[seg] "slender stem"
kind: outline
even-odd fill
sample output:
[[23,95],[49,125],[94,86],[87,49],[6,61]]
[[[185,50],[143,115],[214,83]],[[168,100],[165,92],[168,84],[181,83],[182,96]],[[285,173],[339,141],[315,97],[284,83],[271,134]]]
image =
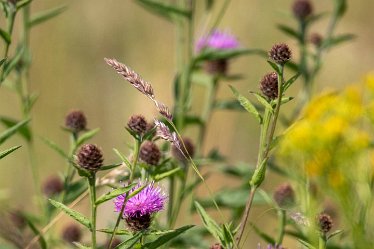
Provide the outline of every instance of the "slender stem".
[[[283,75],[284,65],[279,65],[280,72],[278,75],[278,96],[276,105],[270,128],[269,134],[267,134],[268,124],[270,122],[270,118],[263,119],[265,123],[261,129],[266,130],[262,134],[260,138],[260,145],[258,162],[255,169],[258,169],[262,163],[264,159],[268,157],[273,139],[279,114],[281,103],[283,93],[282,90],[283,80],[284,82]],[[252,186],[252,188],[247,201],[245,210],[241,219],[239,232],[237,238],[237,242],[239,245],[243,235],[247,222],[250,211],[254,197],[256,191],[258,186]],[[266,144],[263,144],[263,139],[266,139],[266,135],[268,135]],[[262,151],[261,145],[265,146],[264,147],[264,151]]]
[[169,225],[170,228],[174,228],[176,222],[180,211],[181,206],[185,196],[185,190],[187,183],[189,167],[186,165],[185,169],[184,167],[184,173],[182,181],[181,179],[181,184],[180,188],[178,192],[178,197],[176,201],[174,211],[170,220]]
[[96,177],[95,173],[92,173],[90,177],[88,178],[88,182],[90,191],[91,207],[91,223],[92,227],[91,228],[91,232],[92,248],[95,249],[96,249],[96,217],[97,213],[96,196],[96,187],[95,185],[96,181]]
[[174,192],[175,186],[175,180],[174,176],[171,176],[169,179],[169,190],[168,194],[169,198],[168,203],[168,215],[167,213],[169,227],[171,227],[172,221],[174,203],[174,199],[175,191]]
[[281,245],[282,244],[285,232],[286,220],[286,215],[285,210],[280,210],[278,211],[279,221],[280,219],[279,226],[279,233],[277,241],[277,245]]
[[320,235],[319,240],[319,247],[317,248],[322,249],[326,249],[326,236],[324,235]]
[[[16,14],[16,10],[12,10],[8,18],[7,23],[7,33],[11,36],[13,32],[13,30]],[[11,43],[6,42],[6,43],[3,56],[2,60],[8,57],[9,50]],[[5,68],[3,65],[0,80],[0,86],[4,79]]]

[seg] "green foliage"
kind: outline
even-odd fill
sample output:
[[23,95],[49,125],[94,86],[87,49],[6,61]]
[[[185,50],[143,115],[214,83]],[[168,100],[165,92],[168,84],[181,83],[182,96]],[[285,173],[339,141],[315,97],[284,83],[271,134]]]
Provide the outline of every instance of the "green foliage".
[[254,115],[254,116],[258,121],[261,125],[262,121],[262,117],[259,113],[254,105],[246,98],[242,95],[232,86],[230,86],[231,89],[235,96],[239,102],[245,109],[248,112]]
[[108,193],[103,195],[96,200],[96,205],[99,205],[120,195],[124,195],[128,194],[128,192],[137,184],[135,183],[129,185],[128,186],[116,189]]
[[21,147],[22,146],[16,146],[12,147],[4,151],[1,151],[0,154],[0,159],[1,159],[10,154]]
[[[9,129],[6,130],[0,134],[0,145],[2,144],[13,135],[18,132],[29,123],[30,119],[26,119],[17,123],[12,123],[12,124]],[[22,135],[26,138],[28,133],[20,133],[25,135]],[[6,122],[1,119],[2,122],[6,124],[10,124]]]

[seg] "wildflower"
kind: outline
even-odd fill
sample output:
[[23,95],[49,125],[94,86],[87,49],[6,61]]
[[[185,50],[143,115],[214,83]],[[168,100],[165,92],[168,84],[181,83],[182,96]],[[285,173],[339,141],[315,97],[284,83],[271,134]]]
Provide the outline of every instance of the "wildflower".
[[78,165],[85,169],[90,171],[92,172],[96,172],[103,164],[103,156],[101,151],[100,148],[93,144],[84,144],[80,149],[77,154],[77,161]]
[[295,195],[294,191],[292,187],[289,183],[285,183],[283,184],[278,186],[275,191],[273,197],[276,203],[277,203],[279,207],[284,208],[291,206],[295,203]]
[[74,110],[74,111],[69,112],[65,118],[65,126],[74,133],[78,133],[82,131],[86,130],[87,121],[85,116],[83,112],[78,110]]
[[[235,37],[228,33],[223,32],[215,30],[208,36],[206,36],[199,39],[196,46],[196,50],[199,52],[204,49],[221,50],[226,50],[235,49],[239,47],[239,42]],[[228,63],[227,59],[221,59],[207,61],[204,65],[204,68],[208,73],[213,74],[226,74],[228,67]]]
[[[123,216],[129,228],[134,231],[139,231],[147,229],[150,227],[152,220],[152,215],[162,210],[164,207],[165,202],[167,198],[166,194],[162,190],[159,186],[155,186],[153,181],[140,192],[126,201]],[[120,212],[124,203],[126,196],[124,195],[119,195],[115,200],[115,211]],[[140,182],[130,192],[130,194],[140,187],[145,184]]]
[[331,229],[333,225],[333,222],[331,218],[328,214],[324,213],[322,213],[317,216],[317,225],[321,232],[325,234],[329,232]]
[[307,17],[312,14],[313,10],[313,7],[310,1],[308,0],[296,0],[293,4],[292,8],[294,16],[299,19],[302,20],[303,20]]
[[276,99],[278,96],[278,77],[276,73],[274,72],[273,72],[265,75],[260,82],[260,89],[263,94],[264,95],[270,99]]
[[141,160],[151,165],[157,165],[161,157],[161,152],[157,145],[154,143],[150,141],[146,141],[142,146],[140,150],[139,156]]
[[48,197],[58,194],[62,192],[64,187],[63,183],[60,177],[56,176],[50,176],[43,184],[43,185],[42,189],[44,194]]
[[82,232],[78,225],[74,224],[70,224],[63,228],[62,234],[61,236],[63,240],[69,243],[75,242],[79,242],[81,240],[82,236]]
[[186,162],[186,161],[190,155],[191,159],[194,155],[194,151],[195,149],[191,139],[184,137],[182,139],[183,142],[180,146],[182,150],[181,150],[174,145],[172,145],[171,151],[173,156],[179,161],[182,162]]
[[211,247],[210,245],[210,249],[223,249],[222,245],[218,243],[213,244]]
[[139,135],[140,135],[144,134],[147,130],[148,126],[148,124],[144,116],[140,115],[132,115],[128,121],[127,125],[130,130]]
[[281,43],[273,45],[273,46],[269,52],[269,57],[274,61],[279,64],[284,64],[291,59],[292,53],[290,49],[287,44]]

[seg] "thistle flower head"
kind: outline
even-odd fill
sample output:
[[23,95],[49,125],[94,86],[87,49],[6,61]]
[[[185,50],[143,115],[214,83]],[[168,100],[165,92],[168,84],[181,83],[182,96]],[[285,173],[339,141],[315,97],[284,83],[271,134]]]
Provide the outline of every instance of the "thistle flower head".
[[[151,182],[141,191],[137,194],[126,201],[123,216],[127,223],[130,228],[135,231],[145,230],[150,226],[152,219],[153,214],[162,210],[167,199],[166,195],[160,187],[155,185],[154,182]],[[115,205],[115,211],[120,212],[127,196],[123,195],[119,195],[114,201]],[[141,187],[146,183],[139,182],[129,193],[130,194],[137,189]]]
[[308,0],[297,0],[293,3],[292,10],[295,17],[301,20],[303,20],[307,17],[312,14],[313,10],[313,7],[310,1]]
[[148,126],[148,124],[144,116],[140,115],[132,115],[129,119],[127,125],[129,129],[135,133],[140,135],[144,134],[147,130]]
[[278,77],[276,73],[274,72],[266,74],[261,80],[260,83],[260,89],[263,95],[264,95],[270,99],[276,99],[278,96]]
[[282,208],[286,208],[292,206],[295,202],[295,194],[293,189],[291,185],[287,183],[285,183],[278,186],[275,191],[273,197],[278,206]]
[[74,224],[70,224],[63,228],[62,234],[61,236],[63,240],[69,243],[75,242],[79,242],[81,240],[82,236],[82,232],[78,225]]
[[323,39],[323,38],[320,34],[316,33],[312,33],[310,36],[310,41],[314,46],[318,48],[319,47],[321,46]]
[[317,216],[317,225],[321,232],[325,234],[329,232],[331,229],[333,225],[333,223],[332,219],[329,215],[325,213],[322,213]]
[[139,155],[140,159],[150,165],[157,165],[161,157],[161,152],[157,145],[154,143],[150,141],[145,141],[141,148],[140,147],[140,151]]
[[102,166],[103,162],[103,156],[100,148],[97,146],[93,144],[84,144],[79,150],[77,154],[77,162],[79,166],[83,168],[92,172],[96,172]]
[[222,245],[218,243],[216,243],[212,245],[211,244],[210,249],[223,249]]
[[87,121],[85,115],[82,111],[77,110],[73,110],[66,115],[65,120],[65,126],[70,130],[75,133],[78,133],[82,131],[86,130]]
[[64,187],[63,183],[60,177],[56,176],[50,176],[43,184],[42,189],[44,194],[48,197],[58,194],[62,192]]
[[226,32],[221,31],[217,30],[214,30],[210,35],[201,37],[198,41],[196,45],[196,49],[199,53],[202,49],[207,48],[218,50],[225,50],[234,49],[238,47],[239,47],[239,43],[237,39],[232,35]]
[[287,44],[283,43],[273,45],[273,46],[269,52],[269,58],[279,64],[284,64],[291,59],[292,53],[290,49]]

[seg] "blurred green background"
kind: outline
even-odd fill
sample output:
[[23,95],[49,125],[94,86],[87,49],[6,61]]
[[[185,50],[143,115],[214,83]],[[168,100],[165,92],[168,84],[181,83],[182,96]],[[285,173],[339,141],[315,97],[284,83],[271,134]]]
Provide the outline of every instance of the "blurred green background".
[[[123,128],[131,114],[141,113],[150,120],[158,114],[152,103],[133,88],[104,63],[103,57],[115,58],[131,67],[152,84],[159,99],[172,107],[172,92],[171,87],[175,71],[175,30],[170,23],[146,11],[132,1],[104,0],[56,1],[35,1],[31,4],[33,13],[63,4],[68,6],[68,10],[56,18],[33,29],[31,36],[31,48],[33,60],[30,75],[31,90],[40,93],[40,97],[33,111],[32,125],[35,132],[36,153],[41,178],[62,171],[66,165],[62,159],[42,142],[38,136],[46,137],[68,149],[68,134],[60,129],[63,124],[65,115],[72,109],[80,109],[86,113],[89,128],[100,127],[101,131],[92,142],[101,146],[108,164],[117,161],[111,148],[117,148],[127,152],[127,142],[131,141]],[[336,33],[352,33],[358,36],[353,42],[346,43],[333,50],[325,57],[323,69],[316,81],[319,90],[329,88],[339,88],[357,81],[367,72],[374,68],[374,17],[373,13],[374,1],[370,0],[350,1],[348,11],[339,26]],[[289,11],[292,1],[268,0],[232,0],[219,28],[227,30],[238,37],[242,47],[268,49],[276,42],[286,42],[293,48],[297,59],[296,43],[277,30],[276,24],[285,24],[296,25]],[[238,161],[255,162],[256,157],[259,127],[251,116],[240,113],[220,112],[214,113],[210,126],[205,151],[216,146],[234,162]],[[22,149],[0,161],[0,190],[7,189],[10,198],[9,202],[29,210],[33,208],[31,176],[26,149]],[[245,95],[250,90],[257,91],[259,79],[270,69],[265,60],[257,56],[249,56],[233,61],[230,71],[234,73],[241,73],[246,76],[243,80],[232,83]],[[0,87],[0,115],[19,118],[21,113],[17,96],[6,88]],[[314,1],[315,12],[330,11],[332,1]],[[265,216],[262,210],[256,210],[251,219],[261,227]],[[231,98],[226,82],[220,86],[219,98]],[[202,34],[204,20],[198,17],[196,21],[195,32],[196,37]],[[13,145],[24,144],[23,140],[16,135],[5,144],[7,148]],[[272,190],[272,186],[281,180],[277,178],[268,178],[265,189]],[[217,177],[208,180],[213,189],[221,188]],[[323,19],[314,27],[315,31],[324,30],[326,23]],[[198,112],[198,99],[194,99],[194,105]],[[198,8],[203,8],[203,1],[198,1]],[[102,223],[107,218],[102,210]],[[297,86],[293,86],[292,92],[297,94]],[[274,231],[275,228],[267,227],[266,231]],[[112,209],[108,207],[108,215],[112,215]],[[217,4],[221,5],[225,1],[217,0]],[[253,245],[256,238],[249,238]]]

